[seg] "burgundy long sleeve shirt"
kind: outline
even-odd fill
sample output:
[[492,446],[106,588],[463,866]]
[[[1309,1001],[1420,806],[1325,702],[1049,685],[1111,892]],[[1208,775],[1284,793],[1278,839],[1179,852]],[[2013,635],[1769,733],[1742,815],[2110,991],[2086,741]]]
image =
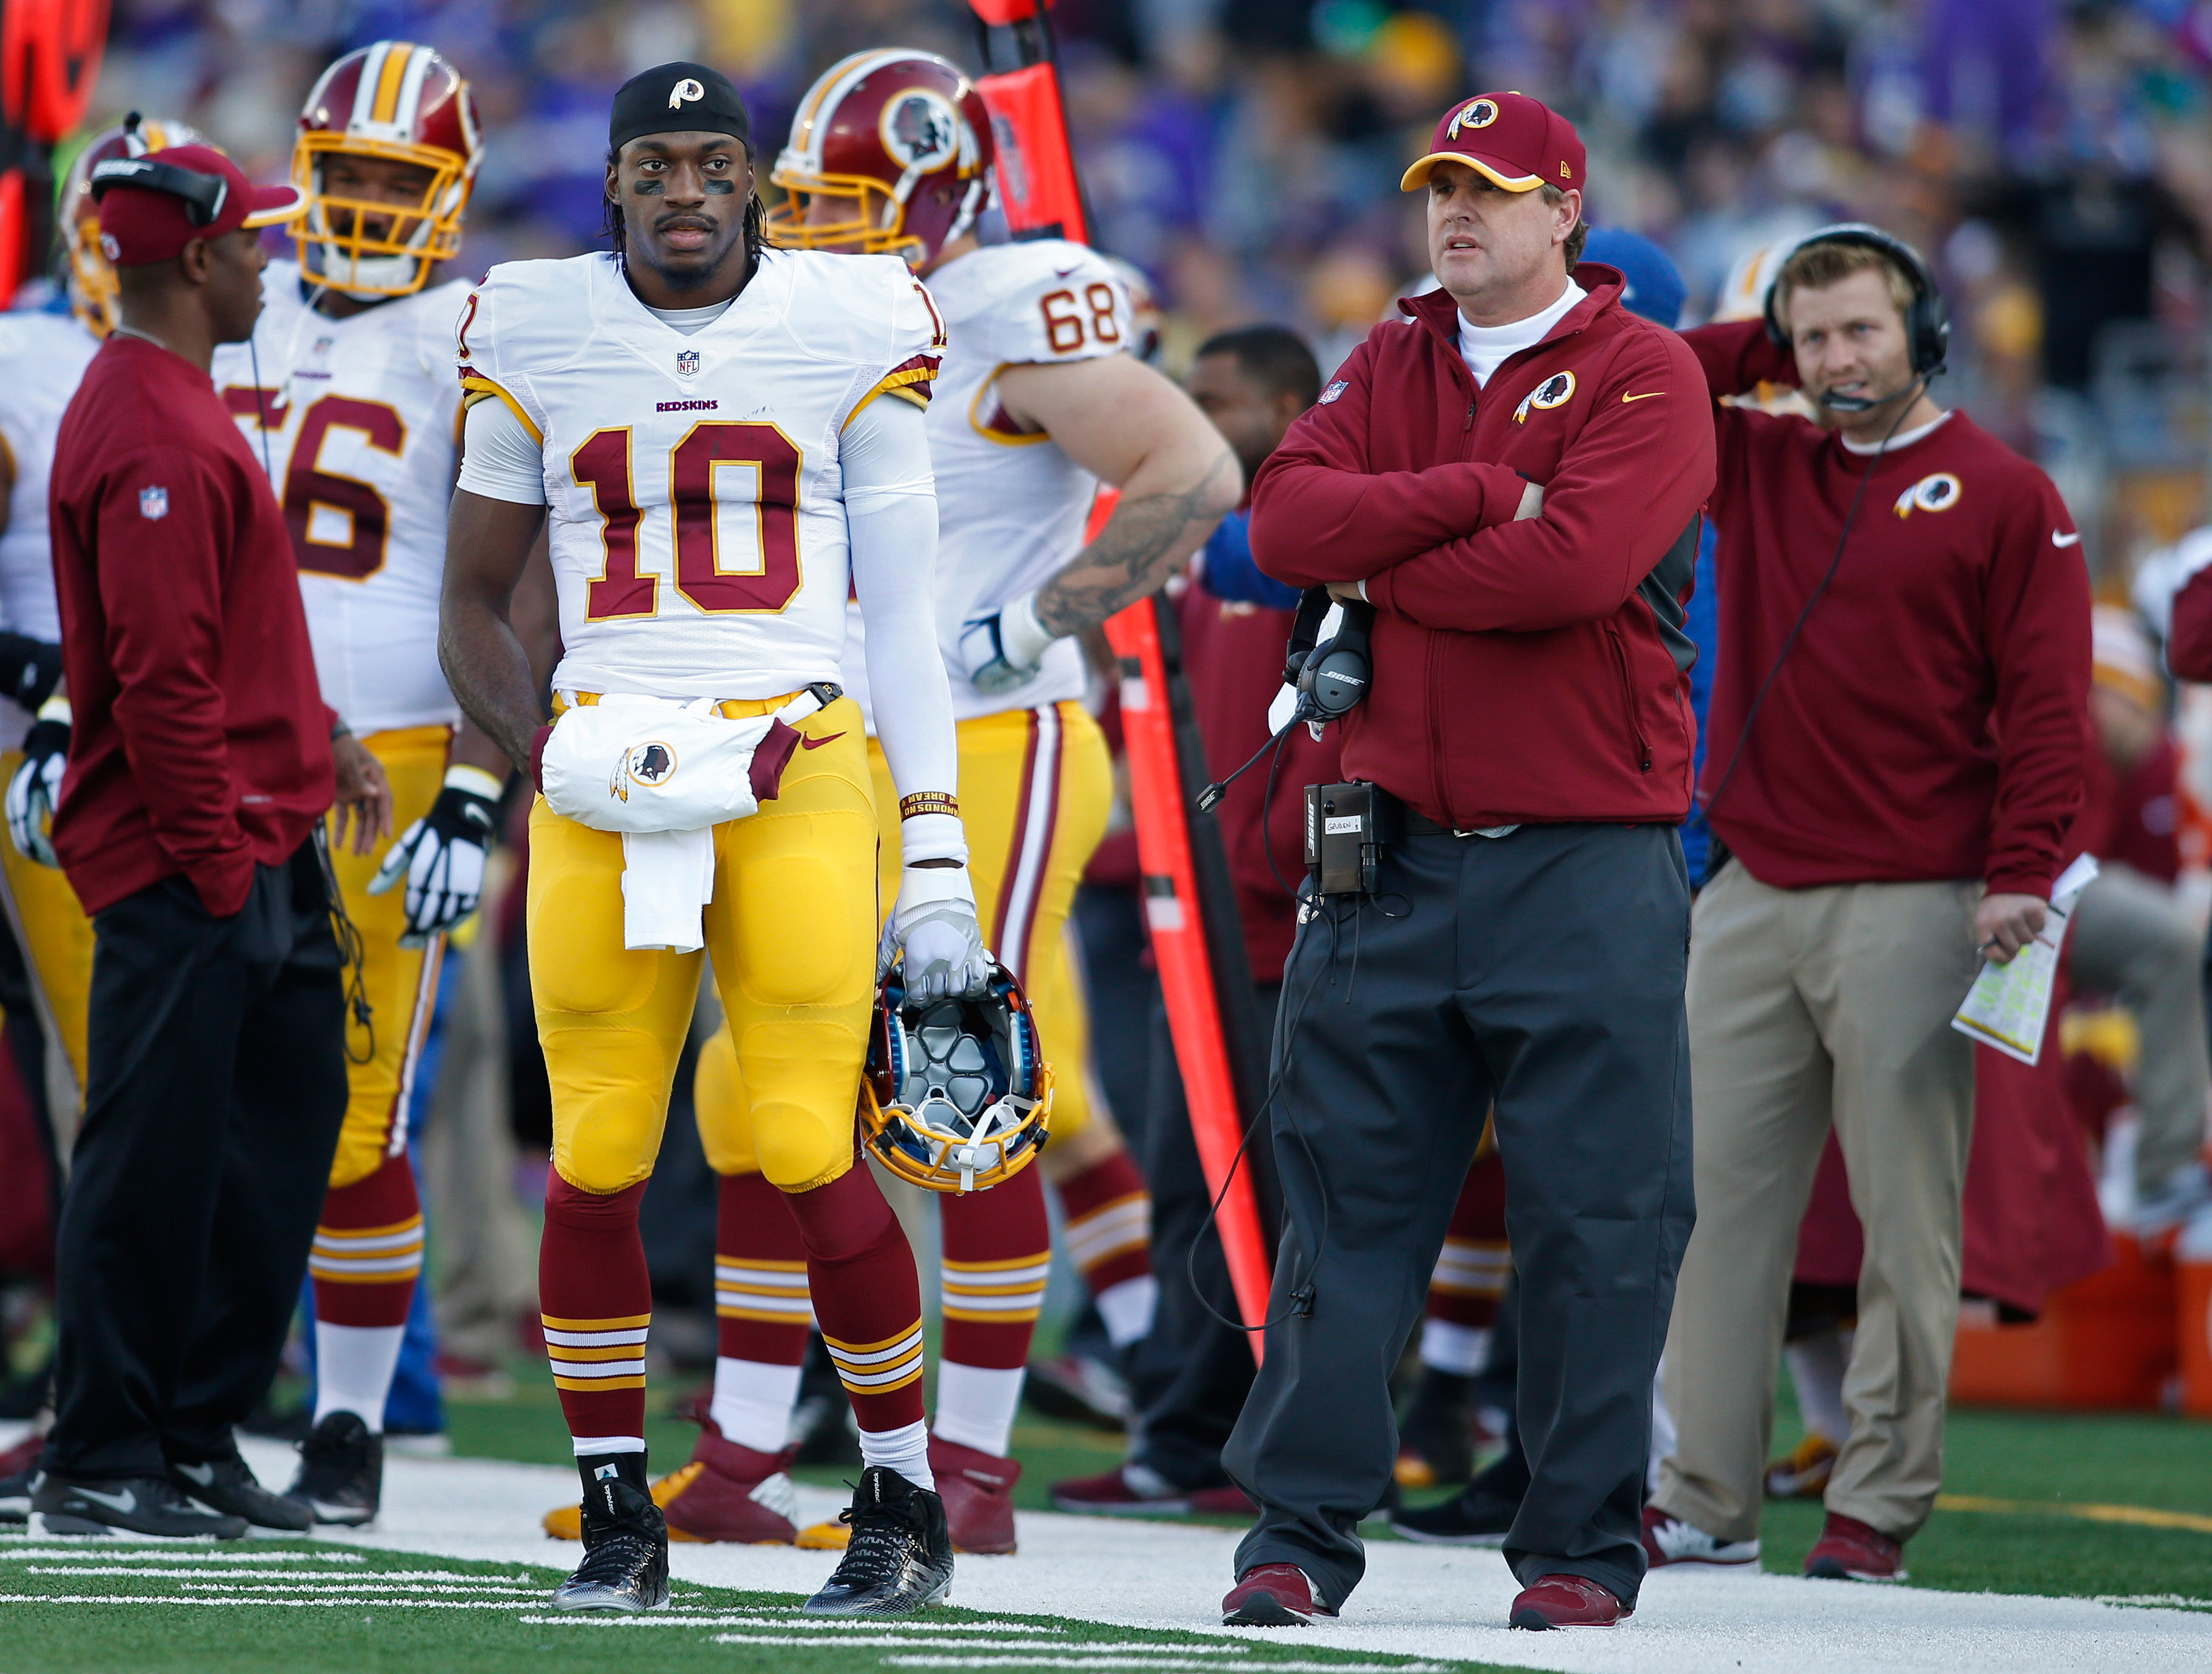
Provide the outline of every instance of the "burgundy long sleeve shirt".
[[[1715,404],[1720,468],[1710,508],[1717,522],[1720,644],[1700,789],[1712,828],[1758,880],[1784,889],[1859,882],[1984,879],[1990,892],[2047,895],[2086,787],[2091,592],[2075,525],[2049,477],[1954,410],[1927,435],[1871,460],[1807,419]],[[1701,327],[1685,333],[1717,397],[1796,380],[1794,356],[1771,344],[1758,321]],[[1784,646],[1830,566],[1863,480],[1864,494],[1833,578],[1784,658]],[[1746,742],[1745,717],[1779,657],[1783,658]]]
[[244,905],[257,865],[288,860],[333,802],[332,713],[320,698],[289,536],[264,472],[203,371],[161,347],[118,333],[94,357],[59,429],[51,490],[51,525],[73,734],[52,841],[84,910],[92,914],[170,875],[185,874],[210,913],[227,916]]

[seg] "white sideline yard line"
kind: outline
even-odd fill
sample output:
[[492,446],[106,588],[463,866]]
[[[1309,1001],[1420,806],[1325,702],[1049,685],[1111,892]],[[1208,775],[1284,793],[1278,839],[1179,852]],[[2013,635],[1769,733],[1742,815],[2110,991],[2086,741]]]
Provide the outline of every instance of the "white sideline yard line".
[[210,1550],[196,1553],[173,1542],[162,1542],[131,1549],[115,1540],[85,1537],[82,1544],[70,1546],[12,1546],[0,1537],[0,1562],[26,1562],[35,1560],[60,1561],[83,1558],[112,1561],[175,1562],[198,1565],[246,1565],[287,1562],[364,1565],[367,1561],[359,1552],[340,1550],[301,1552],[252,1550],[242,1552]]
[[[932,1669],[1012,1667],[1086,1670],[1143,1669],[1196,1671],[1215,1666],[1187,1658],[1156,1660],[1130,1656],[1126,1650],[1118,1649],[1090,1655],[1070,1655],[1049,1658],[895,1656],[879,1659],[884,1666]],[[1264,1666],[1287,1674],[1449,1674],[1448,1665],[1432,1663],[1358,1663],[1273,1660]]]
[[[1336,1622],[1261,1634],[1218,1627],[1218,1600],[1230,1584],[1235,1531],[1022,1513],[1020,1556],[960,1560],[951,1602],[976,1610],[1192,1633],[1255,1653],[1250,1662],[1188,1646],[1144,1647],[1060,1641],[1052,1651],[1024,1655],[1008,1640],[958,1642],[996,1633],[1044,1639],[1050,1628],[1017,1622],[840,1622],[699,1605],[619,1624],[766,1630],[726,1634],[732,1643],[763,1643],[772,1631],[799,1643],[848,1643],[868,1631],[917,1636],[887,1662],[900,1667],[1257,1668],[1353,1674],[1347,1664],[1286,1660],[1312,1654],[1414,1657],[1433,1665],[1475,1660],[1577,1674],[1683,1674],[1715,1668],[1745,1674],[2162,1674],[2162,1671],[2212,1669],[2212,1627],[2202,1600],[2148,1592],[2109,1602],[1855,1586],[1756,1574],[1657,1574],[1646,1583],[1634,1620],[1615,1631],[1525,1634],[1504,1626],[1516,1584],[1495,1551],[1382,1543],[1370,1548],[1368,1576]],[[380,1528],[334,1533],[331,1543],[453,1560],[568,1567],[580,1549],[541,1537],[538,1517],[576,1492],[571,1469],[478,1460],[389,1458]],[[671,1553],[680,1593],[684,1583],[802,1596],[821,1585],[836,1555],[787,1549],[689,1544]],[[340,1579],[310,1568],[287,1578],[313,1597],[74,1595],[67,1602],[309,1608],[517,1610],[521,1599],[332,1596],[312,1580]],[[179,1560],[210,1582],[231,1580],[196,1551],[88,1541],[100,1561]],[[264,1479],[283,1478],[294,1464],[289,1447],[248,1442],[246,1454]],[[79,1556],[78,1543],[41,1540],[36,1548],[0,1543],[0,1559]],[[802,1522],[834,1513],[840,1496],[802,1487]],[[252,1552],[204,1555],[250,1564],[320,1555]],[[0,1604],[58,1601],[9,1592]],[[377,1574],[356,1571],[343,1580],[378,1585]],[[531,1612],[518,1622],[575,1621]]]

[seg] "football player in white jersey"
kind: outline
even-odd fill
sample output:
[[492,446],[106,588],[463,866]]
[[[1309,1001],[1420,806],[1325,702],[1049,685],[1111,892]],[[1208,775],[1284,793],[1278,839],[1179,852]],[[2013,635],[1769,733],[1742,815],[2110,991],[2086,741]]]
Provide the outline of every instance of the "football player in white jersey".
[[251,342],[218,350],[211,375],[256,454],[265,460],[289,526],[323,696],[384,770],[401,837],[383,855],[332,852],[343,907],[360,932],[359,980],[368,1009],[349,1019],[349,1102],[309,1264],[314,1300],[317,1387],[313,1423],[290,1494],[321,1522],[360,1525],[374,1519],[380,1501],[384,1410],[422,1261],[425,1231],[405,1138],[415,1071],[437,990],[444,933],[474,909],[507,764],[498,748],[471,730],[455,737],[460,715],[437,662],[438,605],[461,398],[451,372],[452,330],[469,293],[465,281],[437,282],[438,264],[453,255],[482,146],[468,83],[428,46],[385,40],[343,55],[318,78],[301,116],[292,170],[306,208],[293,228],[300,259],[268,265],[264,307]]
[[[868,661],[900,813],[901,873],[885,948],[921,995],[979,994],[991,977],[966,869],[951,706],[930,612],[937,512],[922,422],[944,337],[930,298],[902,264],[764,248],[745,111],[726,77],[684,62],[643,72],[616,94],[606,182],[612,253],[495,266],[470,299],[458,336],[467,410],[465,458],[450,519],[443,663],[463,705],[540,783],[532,820],[528,934],[534,1000],[553,1093],[555,1138],[539,1273],[546,1342],[582,1476],[584,1562],[555,1597],[568,1609],[647,1610],[666,1602],[666,1525],[648,1492],[642,1428],[650,1290],[636,1224],[707,950],[734,1034],[761,1166],[799,1225],[815,1307],[857,1418],[865,1458],[845,1559],[806,1609],[824,1615],[899,1615],[943,1598],[953,1561],[922,1425],[921,1301],[911,1251],[867,1169],[856,1167],[854,1111],[878,969],[875,809],[860,710],[836,691],[849,593],[870,623]],[[548,521],[564,648],[550,727],[506,612],[526,552]]]
[[[1109,1118],[1091,1106],[1082,1076],[1088,1031],[1062,930],[1082,872],[1105,830],[1112,791],[1108,748],[1085,708],[1081,634],[1164,584],[1241,497],[1241,468],[1212,426],[1178,388],[1133,356],[1129,300],[1104,258],[1060,239],[980,247],[973,228],[989,196],[994,143],[982,100],[957,66],[931,53],[890,49],[854,54],[826,71],[803,98],[773,178],[790,196],[769,232],[793,246],[902,255],[927,282],[947,326],[945,360],[927,424],[939,493],[936,630],[959,719],[960,772],[976,892],[992,947],[1025,987],[1056,1075],[1050,1144],[1039,1163],[1061,1195],[1067,1242],[1118,1344],[1143,1336],[1152,1318],[1148,1194]],[[959,1550],[1010,1553],[1015,1547],[1010,1437],[1049,1264],[1047,1213],[1036,1170],[978,1193],[942,1196],[944,1336],[931,1452]],[[755,1470],[776,1462],[803,1356],[806,1295],[787,1229],[759,1211],[755,1147],[745,1129],[743,1056],[723,1035],[702,1054],[697,1104],[708,1157],[724,1176],[716,1264],[720,1344],[704,1474],[668,1487],[671,1523],[712,1539],[775,1537],[713,1473],[749,1449]],[[848,689],[868,688],[879,725],[902,698],[867,681],[873,630],[855,619],[846,660]],[[1116,511],[1087,545],[1083,532],[1101,481],[1121,489]],[[835,1527],[805,1531],[801,1544],[835,1543]],[[878,752],[878,807],[890,801]]]
[[0,847],[0,880],[11,926],[22,948],[47,1046],[44,1089],[65,1153],[83,1088],[93,930],[50,849],[49,832],[70,736],[69,704],[61,691],[60,632],[47,525],[47,487],[57,431],[87,364],[116,322],[117,281],[100,244],[96,205],[89,192],[90,171],[99,161],[204,141],[186,125],[136,114],[93,137],[75,158],[58,199],[67,313],[18,311],[0,315],[0,754],[12,841]]

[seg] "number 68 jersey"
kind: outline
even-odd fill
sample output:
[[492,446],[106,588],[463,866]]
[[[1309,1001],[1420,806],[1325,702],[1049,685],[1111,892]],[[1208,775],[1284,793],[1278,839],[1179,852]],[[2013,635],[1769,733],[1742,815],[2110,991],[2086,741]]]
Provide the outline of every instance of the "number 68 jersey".
[[687,334],[641,304],[608,254],[496,265],[463,309],[457,341],[462,384],[472,395],[502,399],[539,446],[564,652],[557,689],[681,697],[762,698],[838,677],[850,580],[839,438],[854,415],[880,395],[926,404],[945,338],[933,303],[899,259],[769,250],[745,289],[717,320]]

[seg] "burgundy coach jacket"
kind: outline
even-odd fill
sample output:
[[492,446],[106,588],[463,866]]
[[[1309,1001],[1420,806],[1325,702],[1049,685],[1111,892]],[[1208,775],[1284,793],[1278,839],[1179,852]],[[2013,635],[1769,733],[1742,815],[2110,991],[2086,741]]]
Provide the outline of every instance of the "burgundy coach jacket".
[[[1364,580],[1376,612],[1371,692],[1344,724],[1344,771],[1377,782],[1428,819],[1460,829],[1522,823],[1680,821],[1691,807],[1694,729],[1686,677],[1696,651],[1682,628],[1703,505],[1715,482],[1716,437],[1702,369],[1680,337],[1620,307],[1621,275],[1588,263],[1574,277],[1589,294],[1540,343],[1505,360],[1480,393],[1459,351],[1457,306],[1442,289],[1399,304],[1408,319],[1376,326],[1258,472],[1253,490],[1252,551],[1264,572],[1297,586]],[[1528,481],[1545,487],[1540,516],[1514,520]]]

